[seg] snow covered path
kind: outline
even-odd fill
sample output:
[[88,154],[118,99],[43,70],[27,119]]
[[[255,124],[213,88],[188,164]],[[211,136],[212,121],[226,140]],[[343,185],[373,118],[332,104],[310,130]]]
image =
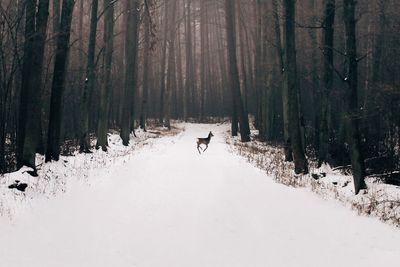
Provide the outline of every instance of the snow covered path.
[[[400,232],[374,219],[361,217],[334,202],[327,202],[305,190],[291,188],[275,183],[271,179],[236,155],[229,153],[223,137],[226,126],[188,124],[184,133],[176,137],[158,139],[152,148],[145,148],[110,177],[96,178],[99,182],[92,186],[77,186],[55,199],[39,202],[29,211],[18,217],[12,224],[4,219],[0,219],[0,267],[6,267],[65,267],[137,266],[146,267],[198,267],[314,266],[397,266],[400,261]],[[195,138],[207,135],[211,129],[215,136],[206,152],[202,155],[197,154]]]

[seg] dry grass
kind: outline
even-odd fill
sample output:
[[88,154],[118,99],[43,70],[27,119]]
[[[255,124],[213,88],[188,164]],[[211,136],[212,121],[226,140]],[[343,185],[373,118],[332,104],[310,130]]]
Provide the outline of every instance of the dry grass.
[[269,176],[273,177],[275,181],[289,186],[296,187],[304,187],[306,184],[303,176],[295,175],[294,170],[293,172],[294,166],[292,162],[285,162],[283,150],[279,146],[265,145],[260,142],[256,141],[249,143],[242,143],[236,140],[231,138],[227,138],[227,142],[231,145],[232,150],[245,158],[249,162],[255,165],[259,168],[265,171]]

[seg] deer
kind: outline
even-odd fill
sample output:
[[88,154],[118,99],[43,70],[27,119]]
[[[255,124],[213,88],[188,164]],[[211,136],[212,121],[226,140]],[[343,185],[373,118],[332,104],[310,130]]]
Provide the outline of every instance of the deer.
[[[206,151],[211,140],[211,136],[212,137],[214,136],[211,131],[210,131],[207,138],[196,138],[198,139],[197,144],[197,149],[199,153],[200,154],[201,154],[200,149],[200,147],[203,151],[204,152]],[[201,148],[200,144],[202,144],[206,145],[205,149]]]

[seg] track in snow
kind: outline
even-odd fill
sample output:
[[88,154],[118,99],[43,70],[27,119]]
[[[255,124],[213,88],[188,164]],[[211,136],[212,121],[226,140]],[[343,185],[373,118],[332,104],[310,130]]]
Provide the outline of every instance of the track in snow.
[[[77,186],[64,195],[49,201],[41,202],[11,225],[4,222],[0,222],[0,266],[9,267],[53,267],[125,266],[162,267],[205,267],[308,266],[393,266],[400,262],[400,232],[373,219],[358,216],[334,202],[327,202],[303,189],[295,189],[274,183],[272,179],[237,156],[230,153],[224,139],[225,126],[186,124],[186,132],[176,137],[157,140],[154,148],[146,148],[110,177],[91,177],[100,181],[91,187]],[[211,129],[215,135],[208,149],[202,156],[198,154],[195,142],[197,137],[205,137]]]

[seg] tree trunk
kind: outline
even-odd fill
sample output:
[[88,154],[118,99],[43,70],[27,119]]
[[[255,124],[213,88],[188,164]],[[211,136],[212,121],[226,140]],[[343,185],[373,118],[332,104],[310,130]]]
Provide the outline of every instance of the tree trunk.
[[[78,54],[79,68],[79,72],[78,76],[79,78],[80,86],[84,84],[80,83],[83,81],[83,76],[85,75],[84,70],[84,51],[83,32],[83,27],[84,21],[83,23],[84,15],[84,1],[86,0],[79,0],[79,10],[78,29],[78,44],[79,50]],[[61,1],[59,0],[54,0],[57,1]]]
[[[84,3],[88,0],[75,0],[80,2],[77,8],[79,10],[78,27],[78,67],[77,82],[77,86],[72,87],[74,96],[72,103],[74,107],[79,107],[81,100],[81,94],[78,94],[84,86],[85,78],[86,75],[85,70],[85,55],[86,55],[84,47],[84,39],[83,35],[84,31],[84,25],[85,7]],[[80,108],[74,108],[72,113],[73,119],[74,136],[79,140],[80,130]],[[59,1],[61,0],[54,0]]]
[[[19,168],[26,164],[30,167],[35,168],[34,162],[35,162],[31,155],[24,155],[25,138],[28,130],[28,134],[31,129],[27,129],[27,116],[31,111],[30,99],[31,95],[30,80],[33,64],[34,50],[35,22],[36,4],[34,0],[27,0],[25,8],[25,30],[24,51],[22,71],[22,79],[20,95],[19,118],[17,132],[17,167]],[[30,148],[30,154],[34,154],[36,152],[34,148]],[[35,144],[28,144],[31,146]]]
[[[227,35],[228,54],[229,60],[229,65],[228,63],[230,77],[232,94],[234,99],[234,114],[236,109],[238,115],[241,138],[241,142],[246,142],[250,141],[250,130],[247,112],[245,111],[241,95],[239,76],[238,68],[237,63],[236,48],[235,25],[236,12],[235,9],[235,1],[225,0],[226,27]],[[234,120],[231,121],[234,123]]]
[[185,83],[184,102],[184,120],[186,121],[188,117],[193,112],[188,108],[193,105],[191,105],[191,97],[190,97],[193,92],[193,79],[194,73],[192,45],[192,38],[191,15],[191,4],[192,0],[187,0],[186,14],[185,17],[186,23],[185,27],[186,47],[186,78]]
[[200,40],[201,38],[200,47],[200,52],[201,56],[200,61],[200,108],[199,117],[200,121],[204,121],[205,105],[205,94],[207,89],[206,76],[207,69],[206,64],[206,53],[208,52],[206,49],[206,44],[208,36],[206,24],[208,23],[207,20],[207,5],[206,1],[200,1]]
[[[18,157],[18,166],[26,165],[34,169],[34,174],[36,174],[35,156],[37,152],[43,153],[44,147],[42,138],[41,117],[41,111],[42,105],[41,101],[42,91],[41,89],[42,85],[43,63],[47,28],[49,3],[49,0],[42,0],[38,2],[37,12],[35,16],[36,4],[31,2],[27,4],[27,23],[26,34],[32,34],[26,37],[27,42],[25,49],[24,64],[24,68],[30,67],[30,70],[24,70],[21,94],[20,116],[24,116],[24,118],[20,118],[19,132],[20,144],[19,151],[23,153]],[[25,63],[25,59],[30,61]]]
[[323,46],[324,64],[324,68],[323,81],[324,83],[321,94],[321,107],[318,149],[319,147],[318,156],[318,161],[319,167],[323,163],[328,161],[329,155],[329,123],[328,125],[330,114],[330,97],[332,93],[333,85],[333,70],[334,58],[333,54],[334,42],[334,33],[335,11],[335,0],[325,0],[325,11],[323,23],[324,26],[323,31]]
[[268,12],[266,11],[270,9],[270,4],[263,4],[264,10],[263,15],[264,27],[262,27],[261,35],[263,48],[261,55],[261,64],[263,71],[261,80],[263,85],[260,92],[261,104],[261,123],[260,127],[263,140],[271,141],[272,137],[272,122],[273,114],[272,91],[272,73],[271,68],[268,67],[268,61],[271,60],[271,53],[268,41],[270,33],[268,25],[270,24],[271,20]]
[[88,50],[88,56],[86,74],[81,104],[81,111],[80,118],[81,116],[80,133],[80,152],[89,153],[91,147],[90,143],[89,122],[89,112],[92,95],[96,77],[95,76],[95,52],[96,44],[97,22],[98,0],[92,0],[90,31]]
[[252,45],[250,41],[249,35],[249,31],[245,26],[245,19],[243,16],[243,28],[245,36],[246,48],[246,55],[247,63],[246,67],[247,67],[248,78],[249,98],[250,98],[248,108],[247,110],[249,113],[256,114],[256,98],[254,82],[254,64],[252,54]]
[[148,109],[148,100],[149,82],[150,54],[151,50],[150,43],[150,33],[151,29],[150,20],[150,14],[147,6],[146,10],[143,18],[144,22],[143,28],[144,32],[144,43],[143,68],[142,97],[142,101],[140,121],[140,125],[143,130],[146,131],[146,124]]
[[165,109],[164,113],[165,115],[165,120],[164,125],[170,129],[171,106],[172,96],[172,90],[175,90],[176,86],[176,72],[175,49],[175,45],[176,23],[176,4],[177,0],[169,0],[173,2],[170,10],[170,14],[171,18],[170,27],[168,31],[168,55],[167,78],[167,82],[165,96]]
[[104,33],[103,38],[105,46],[104,53],[104,62],[103,83],[101,88],[100,99],[100,108],[98,125],[97,134],[97,142],[96,146],[97,148],[101,147],[103,151],[107,150],[108,143],[107,138],[108,128],[108,124],[110,101],[112,87],[111,82],[111,72],[113,57],[114,31],[114,3],[110,0],[104,0],[104,7],[105,11],[104,16]]
[[[4,73],[2,67],[0,67],[0,121],[0,174],[5,173],[6,169],[5,154],[6,132],[6,113],[7,107],[6,109],[7,94],[4,89],[3,84],[3,77]],[[3,42],[0,38],[0,66],[3,66]]]
[[161,62],[160,69],[161,67],[160,76],[160,98],[159,119],[159,123],[164,126],[165,98],[165,78],[167,54],[167,50],[168,28],[168,19],[169,15],[168,10],[168,1],[164,0],[164,22],[163,20],[164,26],[164,36],[162,48]]
[[[175,109],[176,114],[174,114],[175,118],[182,118],[183,111],[185,104],[185,91],[183,79],[183,73],[182,56],[183,50],[180,33],[181,29],[181,24],[179,24],[178,35],[177,33],[175,37],[176,39],[176,47],[177,51],[176,60],[176,68],[177,72],[176,76],[177,86],[176,94],[177,100],[174,110]],[[178,17],[181,15],[177,15]]]
[[263,29],[262,8],[264,5],[261,4],[260,0],[257,0],[255,4],[253,13],[255,17],[255,32],[254,36],[255,48],[254,58],[255,72],[255,85],[256,103],[255,126],[259,131],[259,137],[261,138],[263,137],[262,120],[262,103],[261,99],[262,85],[262,74],[263,72],[261,63],[263,46],[262,45],[262,29]]
[[[320,101],[321,97],[321,88],[319,78],[318,76],[319,72],[319,60],[317,57],[317,50],[319,46],[317,39],[317,33],[315,29],[310,28],[308,31],[309,36],[311,40],[311,59],[312,65],[310,69],[312,73],[312,87],[311,85],[312,93],[313,112],[314,128],[314,133],[312,136],[312,143],[316,151],[319,151],[319,140],[321,120],[321,116],[322,102]],[[312,13],[311,20],[311,25],[318,23],[316,13],[316,0],[311,0],[309,9]],[[302,135],[303,141],[303,147],[306,147],[306,142],[305,138],[307,133],[304,124],[301,124]],[[304,112],[305,110],[300,111]],[[301,103],[301,97],[300,100]]]
[[136,68],[137,60],[138,38],[138,24],[139,20],[138,7],[139,4],[137,0],[127,0],[126,11],[127,11],[126,20],[125,54],[126,63],[125,78],[124,89],[123,110],[121,126],[121,138],[125,146],[129,145],[130,134],[132,122],[135,118],[132,116],[134,108],[134,102],[136,87]]
[[293,152],[293,158],[295,166],[295,173],[298,174],[302,173],[304,174],[308,173],[308,165],[303,148],[300,128],[299,107],[298,94],[297,71],[295,37],[295,0],[285,0],[285,45],[284,68],[285,69],[284,76],[285,90],[287,90],[288,115],[290,136],[290,141]]
[[274,25],[275,37],[277,46],[279,63],[281,76],[282,88],[282,94],[283,116],[284,142],[284,152],[286,161],[293,161],[293,154],[290,137],[289,124],[289,106],[288,102],[289,98],[287,94],[288,90],[284,81],[284,77],[286,72],[284,61],[285,54],[285,50],[283,48],[281,37],[281,28],[279,20],[278,9],[278,4],[277,0],[273,0],[272,5],[273,3],[273,11]]
[[57,39],[56,37],[60,31],[60,0],[53,0],[52,3],[53,14],[53,19],[52,21],[53,25],[54,43],[54,48],[56,51],[57,43]]
[[64,84],[68,58],[70,35],[71,24],[74,2],[74,0],[63,0],[62,9],[60,32],[57,38],[57,52],[55,60],[55,64],[53,78],[51,95],[50,112],[48,135],[46,157],[46,161],[59,160],[60,148],[60,139],[62,103],[62,97],[65,84]]
[[196,11],[197,9],[195,5],[196,2],[192,2],[194,7],[192,8],[194,9],[193,13],[192,26],[191,24],[193,36],[191,46],[192,44],[192,67],[193,65],[192,73],[193,71],[192,82],[193,86],[191,94],[192,117],[195,117],[197,113],[198,114],[199,110],[198,103],[198,95],[197,72],[198,74],[197,67],[197,60],[196,56],[197,48],[197,32],[196,28],[197,24],[196,15]]
[[347,83],[348,87],[346,91],[346,101],[345,122],[347,139],[350,145],[350,155],[352,167],[355,191],[357,195],[361,189],[365,189],[366,187],[364,180],[365,174],[365,168],[364,159],[361,150],[361,146],[359,128],[359,120],[360,120],[358,104],[358,64],[356,38],[356,25],[355,14],[356,2],[353,0],[344,0],[344,17],[346,37],[347,70],[348,74],[345,79]]
[[248,106],[249,98],[249,92],[248,75],[246,65],[245,42],[244,33],[245,29],[246,31],[243,19],[242,11],[242,7],[240,3],[240,1],[237,2],[239,8],[238,15],[238,25],[239,41],[240,47],[239,45],[240,61],[240,67],[242,76],[243,84],[244,104],[244,108],[247,113],[249,110]]
[[[218,63],[221,75],[221,101],[227,103],[224,108],[226,109],[221,109],[222,113],[226,116],[227,115],[231,115],[229,111],[230,111],[229,106],[231,109],[233,105],[229,100],[229,99],[233,100],[230,97],[230,89],[228,85],[228,84],[227,61],[225,53],[224,44],[222,38],[215,38],[217,39],[217,47],[218,51],[222,51],[223,52],[218,53]],[[223,33],[221,20],[220,16],[215,16],[218,25],[215,29],[215,36],[219,37],[223,36]],[[236,125],[236,134],[234,135],[237,135],[237,121],[236,119],[236,124],[232,123],[232,126]]]

